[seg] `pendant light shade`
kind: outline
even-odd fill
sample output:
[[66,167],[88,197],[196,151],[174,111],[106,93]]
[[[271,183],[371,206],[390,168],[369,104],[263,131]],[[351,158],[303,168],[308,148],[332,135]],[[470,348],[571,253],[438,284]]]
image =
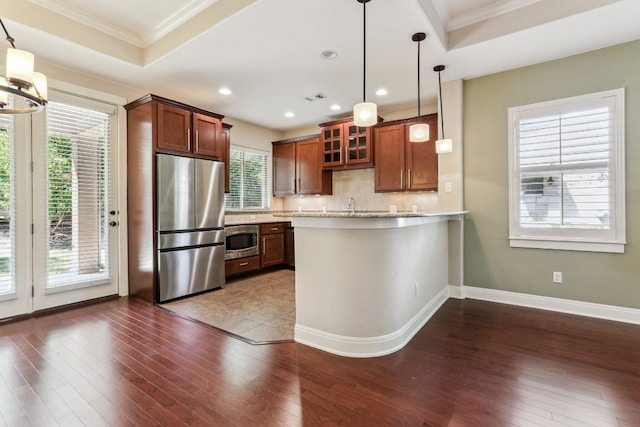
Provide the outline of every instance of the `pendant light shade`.
[[420,123],[421,119],[420,81],[420,42],[426,39],[426,34],[422,32],[413,34],[412,40],[418,44],[417,67],[417,76],[418,96],[417,100],[418,106],[418,116],[417,123],[410,126],[409,133],[410,142],[427,142],[430,138],[430,128],[428,124]]
[[452,139],[440,139],[436,141],[436,153],[441,154],[451,153],[453,150],[453,143]]
[[410,131],[410,142],[427,142],[430,138],[430,128],[428,124],[421,123],[417,123],[410,126],[409,133]]
[[434,67],[434,71],[438,73],[439,99],[441,126],[442,138],[436,141],[436,153],[441,154],[445,154],[453,152],[453,143],[452,139],[446,139],[444,135],[444,128],[443,107],[442,96],[441,77],[440,73],[445,69],[445,65],[439,65]]
[[34,61],[34,55],[29,52],[12,48],[7,48],[6,65],[6,80],[22,88],[29,88],[33,83]]
[[[8,33],[3,21],[0,18],[0,24],[11,47],[7,49],[6,64],[6,74],[5,78],[0,77],[0,114],[28,114],[41,111],[47,102],[47,80],[44,74],[34,72],[34,55],[29,52],[21,50],[15,48],[14,39]],[[28,105],[24,108],[11,108],[9,101],[9,94],[22,99]]]
[[366,102],[355,104],[353,112],[354,118],[354,123],[356,126],[363,127],[374,126],[377,122],[377,107],[376,103]]
[[375,125],[377,122],[377,105],[374,103],[366,102],[366,4],[371,0],[357,0],[358,2],[363,4],[363,101],[355,105],[353,109],[353,117],[355,125],[361,127],[367,127]]

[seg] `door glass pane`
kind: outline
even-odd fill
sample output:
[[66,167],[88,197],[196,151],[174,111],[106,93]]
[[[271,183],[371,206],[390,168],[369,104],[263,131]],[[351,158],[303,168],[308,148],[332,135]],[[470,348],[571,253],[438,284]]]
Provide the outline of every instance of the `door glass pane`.
[[86,102],[74,103],[72,99],[67,102],[50,102],[46,110],[48,164],[47,168],[48,188],[48,275],[47,290],[71,286],[75,288],[103,284],[111,281],[109,253],[109,211],[111,187],[109,180],[109,151],[112,122],[115,112],[114,107],[102,104],[97,108]]
[[12,296],[16,293],[15,266],[15,200],[14,193],[15,182],[14,172],[15,158],[13,150],[14,144],[13,119],[12,115],[0,115],[0,298]]

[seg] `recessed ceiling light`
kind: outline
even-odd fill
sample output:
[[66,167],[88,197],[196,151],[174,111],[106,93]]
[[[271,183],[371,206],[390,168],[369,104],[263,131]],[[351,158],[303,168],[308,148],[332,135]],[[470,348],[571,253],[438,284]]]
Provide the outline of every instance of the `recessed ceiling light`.
[[286,112],[285,115],[285,117],[290,118],[296,117],[294,116],[296,115],[292,112]]
[[332,60],[336,58],[337,58],[338,55],[337,52],[330,50],[326,50],[321,53],[321,57],[326,60]]
[[232,92],[229,88],[225,87],[221,87],[218,92],[223,95],[230,95]]
[[337,104],[335,104],[330,106],[330,109],[336,111],[341,109],[341,106]]
[[388,92],[385,88],[381,88],[376,91],[376,95],[380,96],[384,96],[388,94]]

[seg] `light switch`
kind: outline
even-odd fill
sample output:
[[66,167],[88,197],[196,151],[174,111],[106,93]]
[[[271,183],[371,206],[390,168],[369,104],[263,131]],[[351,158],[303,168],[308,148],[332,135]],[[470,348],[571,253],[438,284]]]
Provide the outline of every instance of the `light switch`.
[[452,183],[450,182],[446,182],[445,185],[445,192],[447,193],[451,193],[452,191]]

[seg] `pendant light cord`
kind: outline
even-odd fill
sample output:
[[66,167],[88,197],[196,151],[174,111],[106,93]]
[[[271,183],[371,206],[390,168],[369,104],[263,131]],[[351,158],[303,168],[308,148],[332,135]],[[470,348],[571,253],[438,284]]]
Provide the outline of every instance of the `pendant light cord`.
[[0,19],[0,24],[2,27],[6,36],[6,40],[11,44],[12,48],[16,48],[14,43],[15,41],[15,39],[9,35],[9,34],[1,18]]
[[444,127],[443,112],[442,88],[441,85],[441,73],[439,70],[438,73],[439,91],[440,109],[441,127],[442,135],[442,139],[445,139]]
[[363,2],[363,103],[366,102],[366,4],[368,0]]
[[418,45],[417,66],[417,72],[418,94],[418,118],[417,122],[420,123],[421,119],[421,115],[420,96],[421,95],[420,88],[420,45],[421,41],[418,41]]

